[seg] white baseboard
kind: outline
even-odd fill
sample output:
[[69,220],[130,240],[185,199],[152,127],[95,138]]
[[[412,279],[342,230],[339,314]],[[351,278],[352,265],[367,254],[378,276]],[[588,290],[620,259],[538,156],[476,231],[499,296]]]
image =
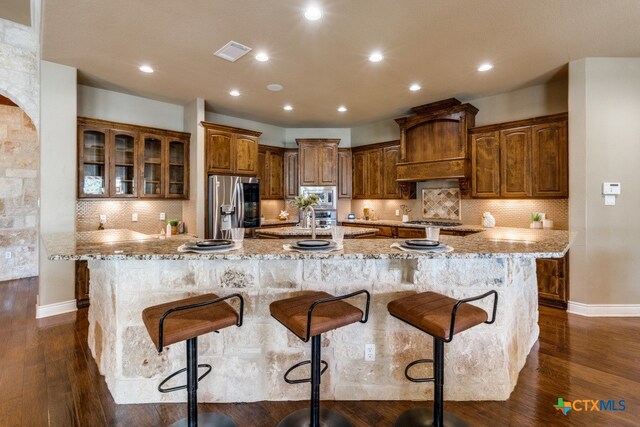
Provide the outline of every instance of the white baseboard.
[[591,317],[640,317],[640,304],[586,304],[568,301],[567,312],[574,314]]
[[67,301],[45,305],[40,305],[36,304],[36,319],[67,313],[77,311],[76,299]]

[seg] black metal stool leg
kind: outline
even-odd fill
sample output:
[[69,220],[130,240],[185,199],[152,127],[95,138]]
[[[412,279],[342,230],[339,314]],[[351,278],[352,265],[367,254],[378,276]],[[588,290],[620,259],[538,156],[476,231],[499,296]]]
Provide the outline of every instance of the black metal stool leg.
[[443,406],[444,365],[444,342],[434,337],[433,342],[433,361],[434,383],[434,397],[433,408],[414,408],[403,412],[397,420],[395,426],[400,427],[468,427],[468,424],[453,414],[444,411]]
[[237,427],[232,419],[222,414],[214,413],[204,413],[198,414],[198,401],[197,397],[198,381],[197,337],[186,340],[187,354],[187,366],[186,370],[187,376],[187,417],[180,420],[171,425],[170,427],[198,427],[199,424],[203,427]]
[[321,367],[320,365],[321,357],[321,346],[320,335],[312,336],[312,352],[311,356],[312,360],[311,365],[311,396],[310,419],[310,427],[320,427],[320,391],[321,375],[320,371]]
[[197,427],[198,423],[197,412],[197,390],[198,386],[197,373],[197,337],[187,339],[186,345],[187,349],[187,381],[188,403],[188,427]]
[[311,391],[310,408],[296,411],[281,420],[277,427],[353,427],[349,420],[337,411],[326,409],[320,409],[320,392],[321,376],[322,372],[321,367],[321,335],[316,335],[311,338],[312,347],[311,356]]

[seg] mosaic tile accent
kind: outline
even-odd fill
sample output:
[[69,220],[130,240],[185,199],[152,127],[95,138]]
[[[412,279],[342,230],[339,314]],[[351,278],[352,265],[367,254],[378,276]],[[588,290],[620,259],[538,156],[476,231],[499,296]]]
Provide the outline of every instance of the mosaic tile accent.
[[444,188],[440,189],[422,189],[422,214],[423,218],[433,219],[433,218],[453,220],[460,220],[461,210],[461,203],[460,190],[457,188]]
[[[107,221],[104,225],[104,229],[127,229],[146,234],[158,234],[162,228],[166,226],[166,221],[159,221],[159,213],[164,212],[167,220],[171,219],[182,220],[182,200],[136,200],[126,201],[110,200],[108,201],[77,201],[76,206],[76,231],[90,231],[98,229],[100,213],[107,215]],[[138,213],[138,222],[132,222],[132,213]]]

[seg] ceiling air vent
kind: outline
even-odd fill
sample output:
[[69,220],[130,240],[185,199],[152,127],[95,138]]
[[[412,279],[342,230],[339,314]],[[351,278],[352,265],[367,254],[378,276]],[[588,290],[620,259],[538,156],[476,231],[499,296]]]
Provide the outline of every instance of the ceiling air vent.
[[250,47],[244,45],[234,41],[231,41],[214,53],[214,55],[231,62],[234,62],[252,50]]

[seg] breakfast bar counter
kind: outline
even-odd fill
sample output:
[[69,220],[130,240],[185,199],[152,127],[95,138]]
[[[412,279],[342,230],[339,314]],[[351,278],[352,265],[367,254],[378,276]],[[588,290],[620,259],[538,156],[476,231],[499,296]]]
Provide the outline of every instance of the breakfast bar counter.
[[[91,279],[91,304],[89,308],[89,347],[116,403],[178,402],[187,397],[180,393],[161,394],[156,389],[163,377],[184,366],[184,344],[175,344],[158,355],[143,325],[141,311],[146,307],[210,291],[224,296],[238,291],[246,298],[244,325],[199,337],[199,361],[214,366],[212,373],[199,386],[200,402],[237,402],[271,400],[307,400],[308,385],[287,385],[281,377],[290,366],[309,357],[308,347],[269,316],[269,303],[292,295],[301,290],[321,290],[337,295],[365,288],[372,294],[370,322],[352,325],[325,334],[323,357],[330,366],[322,378],[322,397],[331,400],[431,400],[433,386],[428,383],[409,383],[404,376],[404,367],[415,359],[431,357],[432,341],[424,334],[388,315],[387,302],[410,293],[430,290],[461,299],[496,289],[499,297],[496,323],[461,332],[446,348],[445,400],[506,400],[515,386],[520,371],[539,334],[535,258],[562,258],[570,244],[569,232],[496,228],[465,237],[443,236],[442,240],[454,249],[447,253],[406,252],[390,246],[399,240],[371,239],[345,240],[343,250],[325,253],[303,253],[284,250],[283,245],[292,241],[245,239],[242,249],[201,254],[177,251],[187,239],[147,239],[101,242],[98,232],[89,238],[81,233],[42,235],[50,260],[88,260]],[[365,343],[376,345],[376,361],[363,361]],[[479,305],[488,310],[491,300]]]

